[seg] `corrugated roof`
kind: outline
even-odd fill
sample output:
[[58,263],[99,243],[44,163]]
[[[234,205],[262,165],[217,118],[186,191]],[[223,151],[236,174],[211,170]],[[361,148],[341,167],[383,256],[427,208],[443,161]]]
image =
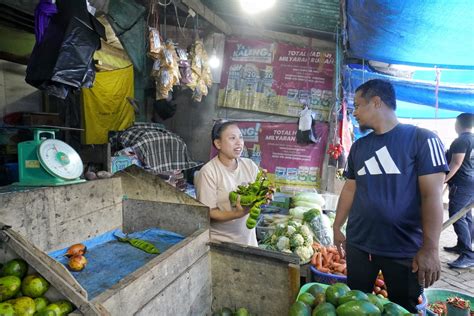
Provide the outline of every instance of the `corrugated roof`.
[[330,37],[335,33],[340,14],[339,0],[297,0],[277,1],[275,7],[265,12],[255,15],[249,15],[242,11],[239,0],[202,0],[201,2],[231,25],[235,24],[247,26],[253,26],[262,27],[268,30],[279,31],[303,35],[309,35],[313,33]]

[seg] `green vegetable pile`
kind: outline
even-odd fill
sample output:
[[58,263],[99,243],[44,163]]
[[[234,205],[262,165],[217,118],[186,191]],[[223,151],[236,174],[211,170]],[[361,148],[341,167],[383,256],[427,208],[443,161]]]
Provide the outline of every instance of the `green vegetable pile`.
[[290,308],[289,316],[365,316],[400,316],[411,315],[406,309],[384,298],[371,293],[364,293],[358,290],[351,290],[346,284],[340,283],[336,283],[326,287],[323,285],[316,283],[309,287],[306,291],[298,296],[297,300]]
[[229,199],[234,206],[240,194],[240,204],[246,207],[250,207],[249,216],[246,223],[247,229],[254,229],[261,211],[260,206],[271,201],[275,190],[268,179],[266,174],[266,170],[260,169],[256,177],[256,179],[253,183],[246,185],[239,185],[236,191],[229,192]]
[[61,300],[50,303],[49,299],[44,296],[49,289],[50,285],[44,278],[38,275],[34,274],[27,275],[28,269],[28,264],[22,259],[13,259],[5,263],[0,270],[0,315],[5,316],[65,316],[73,311],[73,306],[69,301]]

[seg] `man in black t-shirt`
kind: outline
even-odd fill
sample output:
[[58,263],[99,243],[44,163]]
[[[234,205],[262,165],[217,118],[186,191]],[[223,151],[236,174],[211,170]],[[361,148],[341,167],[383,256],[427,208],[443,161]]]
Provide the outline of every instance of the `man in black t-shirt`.
[[[424,288],[431,285],[440,278],[439,242],[443,213],[441,194],[445,173],[448,169],[444,154],[444,148],[440,140],[433,132],[407,124],[401,124],[396,117],[396,94],[391,82],[375,79],[366,82],[357,88],[354,98],[354,116],[362,128],[371,128],[373,132],[357,140],[351,147],[345,170],[346,181],[339,198],[333,229],[335,243],[342,255],[346,253],[347,267],[347,282],[350,288],[370,293],[379,270],[383,273],[391,301],[401,305],[414,314],[417,310],[418,298]],[[346,236],[340,229],[347,220]]]
[[[462,209],[474,201],[474,134],[471,132],[474,124],[474,114],[470,113],[461,113],[456,120],[455,129],[459,137],[454,140],[448,152],[449,166],[450,170],[445,179],[449,186],[449,214],[451,218]],[[458,240],[456,245],[452,247],[443,247],[447,251],[461,254],[456,260],[447,264],[452,268],[467,268],[474,267],[474,253],[472,244],[474,241],[474,228],[471,211],[470,211],[453,224]]]

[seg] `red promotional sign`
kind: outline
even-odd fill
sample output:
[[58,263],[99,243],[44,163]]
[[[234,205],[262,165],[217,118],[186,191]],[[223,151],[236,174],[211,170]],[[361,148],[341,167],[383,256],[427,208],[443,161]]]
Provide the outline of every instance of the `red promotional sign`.
[[[321,171],[323,163],[328,134],[328,123],[317,122],[314,127],[314,132],[316,143],[304,145],[298,144],[296,139],[297,129],[297,123],[240,122],[237,122],[241,130],[244,137],[245,145],[243,156],[251,159],[261,167],[268,170],[270,179],[275,182],[278,186],[287,185],[320,187]],[[210,156],[216,156],[215,148]]]
[[318,120],[327,120],[333,99],[334,56],[332,51],[323,51],[267,41],[236,38],[231,38],[226,41],[224,64],[218,103],[221,106],[293,116],[297,116],[303,104],[309,105],[316,113]]

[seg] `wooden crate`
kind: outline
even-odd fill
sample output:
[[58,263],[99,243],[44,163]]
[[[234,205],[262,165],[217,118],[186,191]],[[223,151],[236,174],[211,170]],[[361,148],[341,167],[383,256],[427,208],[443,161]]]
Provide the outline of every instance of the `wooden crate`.
[[[61,294],[78,306],[79,311],[87,315],[211,315],[211,311],[226,306],[248,308],[252,313],[260,315],[286,315],[299,290],[299,270],[298,259],[294,256],[228,243],[209,242],[209,208],[171,186],[159,178],[135,166],[131,166],[115,175],[112,179],[98,180],[62,187],[34,188],[23,191],[0,194],[0,218],[25,237],[23,242],[36,250],[32,255],[24,257],[38,271],[46,277],[45,272],[48,268],[54,271],[56,277],[49,281],[60,290]],[[122,228],[124,232],[140,231],[152,227],[157,227],[186,236],[183,241],[173,246],[89,301],[87,293],[64,267],[45,254],[50,251],[64,248],[74,243],[81,242],[117,228]],[[35,262],[38,258],[43,258],[41,262]]]

